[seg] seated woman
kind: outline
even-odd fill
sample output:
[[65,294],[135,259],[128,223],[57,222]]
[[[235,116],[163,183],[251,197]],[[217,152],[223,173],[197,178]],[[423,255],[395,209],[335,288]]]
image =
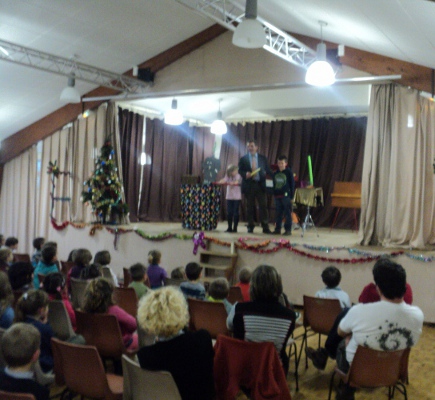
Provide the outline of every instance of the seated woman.
[[250,289],[251,302],[236,303],[232,308],[227,319],[227,327],[234,333],[234,337],[240,339],[255,342],[261,342],[266,341],[274,343],[283,364],[284,370],[287,373],[289,365],[289,359],[285,350],[288,339],[295,327],[296,315],[294,311],[286,307],[278,301],[283,291],[281,277],[274,267],[266,265],[260,265],[254,271],[251,278]]
[[199,399],[208,400],[214,399],[213,360],[213,349],[210,334],[203,329],[196,332],[184,332],[183,330],[188,323],[189,317],[187,303],[181,291],[174,287],[168,286],[151,292],[142,298],[139,306],[138,315],[139,324],[147,333],[156,335],[157,339],[155,344],[141,348],[137,354],[139,362],[142,368],[152,370],[165,370],[171,372],[183,400],[195,400]]
[[138,349],[138,336],[134,333],[137,328],[137,324],[136,319],[114,303],[113,298],[113,287],[111,283],[102,277],[91,280],[86,289],[85,298],[84,311],[88,313],[106,313],[114,315],[117,317],[123,338],[124,344],[128,349]]

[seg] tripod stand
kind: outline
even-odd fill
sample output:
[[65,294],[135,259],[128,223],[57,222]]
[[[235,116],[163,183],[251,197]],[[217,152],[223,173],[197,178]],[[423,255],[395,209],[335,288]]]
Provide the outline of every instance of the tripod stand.
[[306,229],[313,227],[315,230],[318,238],[319,236],[317,229],[315,225],[312,217],[310,213],[310,206],[307,206],[307,213],[303,223],[302,224],[302,228],[301,237],[305,237],[304,236]]

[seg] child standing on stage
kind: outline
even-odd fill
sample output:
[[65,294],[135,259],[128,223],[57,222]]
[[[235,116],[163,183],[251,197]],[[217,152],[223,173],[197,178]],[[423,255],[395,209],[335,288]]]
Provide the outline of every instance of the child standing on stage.
[[161,260],[161,252],[157,250],[151,250],[148,254],[148,259],[149,265],[147,269],[147,273],[151,288],[156,289],[164,286],[164,279],[168,277],[166,270],[159,265]]
[[229,165],[226,172],[226,176],[217,183],[222,184],[227,184],[226,201],[227,199],[227,212],[228,228],[225,232],[233,232],[237,233],[237,228],[239,220],[239,210],[241,199],[241,186],[242,178],[238,172],[238,167],[234,165]]
[[283,155],[278,157],[278,171],[274,172],[273,179],[276,219],[276,225],[273,234],[281,234],[281,228],[283,217],[285,218],[284,226],[285,230],[284,235],[291,235],[292,217],[291,218],[292,204],[292,200],[294,196],[295,188],[294,176],[292,171],[288,166],[287,157]]

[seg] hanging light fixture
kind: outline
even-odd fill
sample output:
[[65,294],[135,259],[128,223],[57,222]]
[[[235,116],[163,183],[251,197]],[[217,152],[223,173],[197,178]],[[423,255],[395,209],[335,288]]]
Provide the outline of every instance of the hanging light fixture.
[[220,104],[222,100],[223,99],[219,99],[219,110],[217,114],[217,119],[213,121],[211,125],[210,132],[217,135],[222,135],[227,133],[227,126],[225,122],[223,121],[222,116],[222,112],[220,109]]
[[80,94],[75,87],[75,73],[71,73],[71,74],[68,78],[68,84],[62,91],[60,96],[60,100],[66,103],[80,103],[81,101],[81,96]]
[[244,48],[262,48],[266,43],[266,35],[262,24],[257,19],[257,0],[246,0],[245,14],[245,18],[237,27],[233,35],[232,42],[236,46]]
[[332,85],[335,81],[335,75],[334,71],[332,67],[326,58],[326,45],[323,41],[323,27],[327,25],[327,23],[323,21],[319,21],[320,26],[321,30],[321,42],[317,46],[316,60],[310,65],[306,73],[305,80],[306,83],[315,86],[328,86]]
[[183,116],[181,111],[177,109],[177,100],[173,98],[172,102],[171,109],[166,112],[164,118],[164,122],[169,125],[181,125],[183,122]]

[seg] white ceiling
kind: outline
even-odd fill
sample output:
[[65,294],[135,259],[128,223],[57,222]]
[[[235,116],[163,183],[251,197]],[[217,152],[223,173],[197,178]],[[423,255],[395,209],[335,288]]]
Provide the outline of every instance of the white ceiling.
[[[0,39],[67,58],[77,55],[80,62],[115,72],[122,73],[143,62],[212,25],[214,22],[173,0],[0,0]],[[320,38],[318,20],[325,20],[328,24],[323,33],[325,40],[429,67],[435,69],[435,5],[432,1],[418,0],[332,0],[258,0],[258,15],[280,28],[289,32]],[[0,140],[20,130],[63,106],[58,96],[68,80],[64,77],[0,60]],[[260,116],[289,115],[301,114],[305,111],[290,103],[279,110],[257,104],[255,109],[251,108],[253,101],[249,93],[237,92],[230,96],[226,93],[222,108],[225,116],[242,119]],[[179,100],[180,105],[186,102],[185,114],[192,118],[207,121],[216,111],[216,105],[221,94],[213,94],[199,99],[195,96]],[[167,99],[155,99],[153,103],[149,99],[141,106],[161,112],[167,107]],[[76,86],[82,96],[96,87],[77,79]],[[317,114],[322,112],[321,107],[310,111]],[[199,107],[195,102],[205,105],[210,102],[208,107]]]

